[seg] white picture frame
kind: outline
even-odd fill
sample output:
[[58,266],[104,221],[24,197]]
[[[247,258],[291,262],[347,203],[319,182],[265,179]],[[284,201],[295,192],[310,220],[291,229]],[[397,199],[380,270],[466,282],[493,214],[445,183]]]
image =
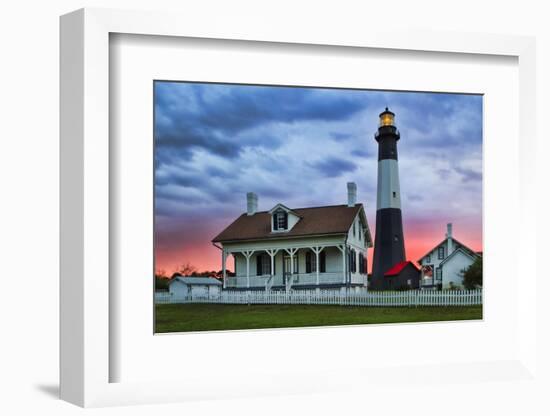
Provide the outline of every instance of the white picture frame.
[[[109,38],[112,33],[268,42],[393,50],[428,51],[442,54],[503,55],[517,58],[519,70],[519,133],[520,196],[519,213],[530,213],[519,217],[515,238],[518,243],[517,261],[522,263],[523,288],[518,287],[517,296],[519,326],[517,355],[501,363],[483,362],[465,364],[459,369],[451,362],[414,370],[428,378],[439,372],[451,372],[457,377],[483,373],[506,374],[505,379],[519,382],[528,379],[537,382],[536,339],[536,301],[534,297],[537,277],[536,262],[522,260],[533,259],[526,242],[536,241],[536,202],[534,188],[535,166],[530,156],[536,145],[535,76],[535,43],[534,38],[502,35],[405,31],[394,28],[331,31],[321,25],[312,25],[305,34],[300,27],[286,26],[283,30],[278,24],[265,21],[252,21],[235,26],[221,18],[208,24],[177,14],[95,9],[83,9],[61,17],[61,352],[61,398],[83,407],[180,401],[213,398],[212,392],[199,390],[200,383],[182,378],[181,382],[110,382],[110,365],[119,358],[110,349],[110,311],[118,306],[111,304],[109,275],[112,260],[109,256],[110,222],[110,175],[111,161],[109,155]],[[272,382],[259,385],[253,381],[240,380],[246,391],[230,390],[216,393],[216,398],[292,393],[331,392],[341,387],[340,382],[314,384],[315,374],[271,374]],[[366,373],[343,367],[332,374],[334,381],[347,377],[355,383],[368,383],[402,375],[398,370],[371,369]],[[219,374],[220,382],[231,382],[231,374]],[[472,383],[481,383],[480,378],[472,377]]]

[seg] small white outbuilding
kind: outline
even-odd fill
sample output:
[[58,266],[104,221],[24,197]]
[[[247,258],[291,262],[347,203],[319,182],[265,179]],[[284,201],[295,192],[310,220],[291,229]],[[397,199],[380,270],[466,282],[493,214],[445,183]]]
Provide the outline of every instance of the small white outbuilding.
[[222,282],[217,279],[209,277],[188,277],[178,276],[173,278],[169,284],[169,291],[172,298],[180,298],[189,297],[193,299],[214,299],[219,297],[221,293]]

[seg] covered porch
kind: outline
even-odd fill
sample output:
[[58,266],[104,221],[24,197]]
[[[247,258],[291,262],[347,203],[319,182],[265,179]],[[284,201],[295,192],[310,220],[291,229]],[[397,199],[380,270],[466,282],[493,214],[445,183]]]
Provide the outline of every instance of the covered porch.
[[[224,289],[263,289],[267,290],[276,289],[288,290],[302,288],[354,285],[366,286],[366,264],[364,255],[345,244],[335,244],[331,245],[309,245],[274,248],[242,249],[222,249],[222,264]],[[235,276],[227,276],[226,267],[227,258],[231,255],[235,258]]]

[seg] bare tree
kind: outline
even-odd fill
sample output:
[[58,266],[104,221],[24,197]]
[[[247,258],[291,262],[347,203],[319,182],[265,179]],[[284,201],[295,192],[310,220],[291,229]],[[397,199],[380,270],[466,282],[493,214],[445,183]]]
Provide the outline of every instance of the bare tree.
[[157,269],[157,271],[155,273],[155,277],[160,278],[169,278],[169,277],[164,269]]
[[177,273],[181,274],[183,276],[189,276],[197,272],[197,268],[188,262],[187,262],[178,267]]

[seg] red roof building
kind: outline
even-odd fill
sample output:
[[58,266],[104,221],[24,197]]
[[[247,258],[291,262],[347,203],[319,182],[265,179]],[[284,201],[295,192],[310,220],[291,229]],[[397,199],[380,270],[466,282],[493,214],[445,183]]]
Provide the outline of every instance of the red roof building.
[[418,271],[419,271],[418,267],[413,263],[410,261],[403,261],[396,264],[391,268],[387,271],[385,272],[384,276],[394,276],[399,275],[408,264],[411,264],[413,268],[414,268]]
[[401,261],[394,265],[384,273],[383,285],[382,290],[396,290],[415,289],[419,288],[420,280],[420,270],[412,261]]

